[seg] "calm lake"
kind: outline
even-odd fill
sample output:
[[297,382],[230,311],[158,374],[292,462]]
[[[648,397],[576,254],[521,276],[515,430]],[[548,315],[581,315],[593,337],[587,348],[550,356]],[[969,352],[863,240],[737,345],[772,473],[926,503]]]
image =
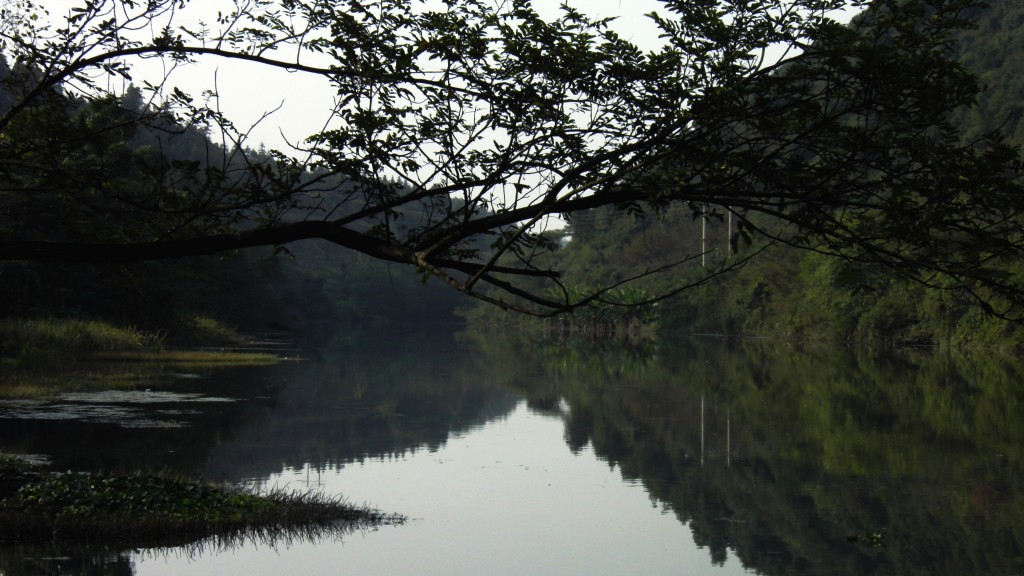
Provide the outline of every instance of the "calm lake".
[[69,395],[46,403],[0,401],[0,452],[45,456],[57,469],[166,470],[271,489],[316,490],[409,517],[407,523],[335,537],[149,550],[0,547],[0,576],[56,574],[123,575],[433,574],[714,575],[1024,574],[1024,382],[1021,365],[1005,357],[950,354],[925,350],[880,353],[761,340],[697,339],[676,344],[540,343],[508,336],[410,332],[342,337],[304,361],[263,368],[227,368],[180,374],[159,388],[127,393]]

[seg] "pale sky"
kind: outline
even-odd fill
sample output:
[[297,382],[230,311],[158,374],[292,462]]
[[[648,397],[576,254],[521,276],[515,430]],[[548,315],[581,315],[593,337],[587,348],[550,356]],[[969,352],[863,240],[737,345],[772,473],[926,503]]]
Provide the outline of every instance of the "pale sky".
[[[257,65],[212,60],[199,67],[175,72],[176,83],[195,96],[216,82],[222,108],[238,127],[248,127],[257,122],[266,111],[281,107],[273,115],[259,122],[247,144],[254,148],[263,142],[269,147],[284,147],[285,139],[295,142],[321,129],[328,118],[333,90],[325,80],[304,74],[270,70]],[[616,18],[615,28],[617,32],[643,49],[653,49],[658,46],[657,29],[645,15],[660,8],[658,0],[568,0],[568,3],[587,15]],[[63,16],[73,7],[81,4],[80,0],[41,0],[55,19]],[[534,0],[534,6],[543,16],[555,16],[563,0]],[[137,69],[136,79],[145,76],[158,77],[160,70],[148,75]],[[193,3],[192,7],[206,8],[214,4],[207,1]],[[186,24],[198,25],[198,16],[194,21],[183,20]],[[121,88],[115,84],[111,88],[116,91]]]
[[[264,111],[283,103],[281,110],[262,122],[254,132],[255,141],[267,143],[268,147],[282,145],[281,134],[293,141],[320,130],[327,118],[332,90],[325,80],[304,75],[277,71],[269,73],[258,66],[220,66],[217,78],[225,110],[244,111],[245,121],[239,120],[239,125],[255,122]],[[659,8],[660,4],[657,0],[569,0],[568,3],[588,15],[606,17],[613,16],[617,19],[615,27],[617,32],[643,49],[655,49],[659,45],[657,27],[644,15]],[[534,5],[542,15],[556,16],[561,0],[535,0]],[[212,73],[207,71],[207,81],[212,80]]]
[[[221,60],[211,60],[199,67],[176,71],[172,85],[179,85],[194,96],[216,83],[222,109],[241,128],[247,128],[258,121],[265,112],[280,107],[274,114],[258,123],[246,145],[254,148],[263,142],[269,147],[284,147],[286,139],[294,142],[321,130],[328,119],[333,91],[326,80],[305,74],[270,70],[257,65]],[[544,16],[555,17],[560,4],[564,1],[592,17],[615,17],[614,30],[644,50],[653,50],[659,47],[658,29],[645,14],[662,9],[659,0],[533,0],[534,7]],[[42,4],[49,7],[52,15],[57,18],[68,12],[70,8],[80,4],[81,0],[42,0]],[[209,10],[212,15],[204,20],[212,21],[214,6],[229,4],[226,0],[214,1],[204,0],[191,3],[189,10]],[[185,24],[197,25],[200,17],[192,21],[184,19]],[[150,77],[158,78],[160,70],[156,70]],[[135,75],[140,79],[144,74],[140,69]],[[115,84],[112,89],[116,91],[121,88]]]

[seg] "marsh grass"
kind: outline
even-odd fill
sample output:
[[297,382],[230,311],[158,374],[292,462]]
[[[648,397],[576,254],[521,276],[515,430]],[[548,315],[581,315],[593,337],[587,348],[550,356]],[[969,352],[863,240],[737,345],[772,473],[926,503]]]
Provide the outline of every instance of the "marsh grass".
[[163,335],[149,333],[130,327],[117,327],[104,322],[68,319],[1,319],[0,324],[0,354],[4,359],[5,366],[28,369],[44,369],[65,365],[90,354],[117,351],[159,350],[163,343]]
[[179,329],[179,340],[184,340],[194,344],[215,345],[235,345],[244,344],[246,339],[237,329],[212,318],[200,316],[195,316],[187,320]]
[[[32,468],[31,464],[25,459],[2,453],[0,453],[0,474],[11,472],[26,472]],[[3,492],[0,492],[0,497],[2,497]]]
[[123,352],[101,353],[90,356],[88,360],[101,361],[126,362],[152,362],[179,365],[194,365],[198,366],[211,365],[247,365],[256,366],[277,364],[283,359],[276,354],[255,352],[235,351],[187,350],[163,350],[151,352]]
[[225,545],[248,540],[263,541],[320,538],[333,535],[340,536],[355,529],[404,521],[403,517],[349,504],[341,498],[315,493],[296,493],[279,490],[261,493],[234,487],[198,482],[160,474],[109,475],[86,473],[41,473],[0,458],[0,542],[38,543],[54,541],[68,541],[128,547],[177,546],[206,541]]
[[230,366],[269,366],[282,360],[277,354],[239,350],[167,350],[162,348],[163,338],[159,335],[140,331],[133,328],[120,328],[99,322],[43,319],[25,320],[0,320],[0,399],[37,399],[65,392],[82,392],[104,390],[126,390],[155,387],[167,381],[174,373]]

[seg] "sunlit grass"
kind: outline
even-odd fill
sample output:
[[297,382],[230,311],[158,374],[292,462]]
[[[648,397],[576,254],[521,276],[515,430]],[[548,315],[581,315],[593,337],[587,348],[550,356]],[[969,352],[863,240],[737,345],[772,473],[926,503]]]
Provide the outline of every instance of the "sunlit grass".
[[218,320],[203,316],[196,316],[188,319],[175,329],[174,338],[175,342],[186,342],[191,345],[236,346],[244,343],[246,339],[235,327],[229,326]]
[[168,351],[149,353],[125,353],[113,354],[94,362],[83,362],[53,370],[34,370],[0,369],[0,399],[39,399],[69,392],[89,392],[105,390],[131,390],[162,387],[176,380],[179,373],[193,371],[201,371],[219,367],[268,366],[281,362],[281,358],[272,354],[262,353],[183,351]]
[[67,319],[2,319],[0,323],[0,334],[8,341],[61,346],[77,350],[90,351],[159,348],[164,338],[158,334],[145,332],[132,327],[118,327],[104,322]]

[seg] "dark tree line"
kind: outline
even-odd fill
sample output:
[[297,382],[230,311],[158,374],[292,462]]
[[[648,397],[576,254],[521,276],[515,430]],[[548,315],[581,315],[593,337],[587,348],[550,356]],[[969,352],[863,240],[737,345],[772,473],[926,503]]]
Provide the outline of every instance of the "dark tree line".
[[[248,330],[287,329],[308,333],[320,326],[352,322],[449,319],[457,298],[436,286],[422,291],[419,279],[404,269],[389,270],[387,265],[332,246],[318,246],[307,242],[294,244],[277,255],[271,250],[228,251],[209,256],[134,263],[9,261],[0,263],[0,316],[58,315],[100,317],[115,322],[171,331],[171,337],[190,338],[189,323],[198,317],[209,317]],[[37,185],[47,193],[5,195],[5,230],[9,235],[43,241],[113,241],[168,223],[173,208],[148,209],[159,173],[213,170],[209,167],[230,165],[242,156],[270,164],[274,159],[264,151],[226,149],[197,126],[181,124],[145,98],[143,91],[131,84],[122,96],[96,100],[66,97],[46,118],[40,114],[35,123],[64,127],[52,153],[60,159],[60,170],[49,174]],[[39,150],[49,146],[46,132],[27,131],[17,136],[22,145],[35,141]],[[26,71],[12,70],[0,59],[0,80]],[[11,102],[9,91],[0,89],[0,104]],[[134,120],[147,115],[153,125],[144,127]],[[61,189],[70,182],[76,183],[67,195]],[[110,129],[92,129],[107,124]]]

